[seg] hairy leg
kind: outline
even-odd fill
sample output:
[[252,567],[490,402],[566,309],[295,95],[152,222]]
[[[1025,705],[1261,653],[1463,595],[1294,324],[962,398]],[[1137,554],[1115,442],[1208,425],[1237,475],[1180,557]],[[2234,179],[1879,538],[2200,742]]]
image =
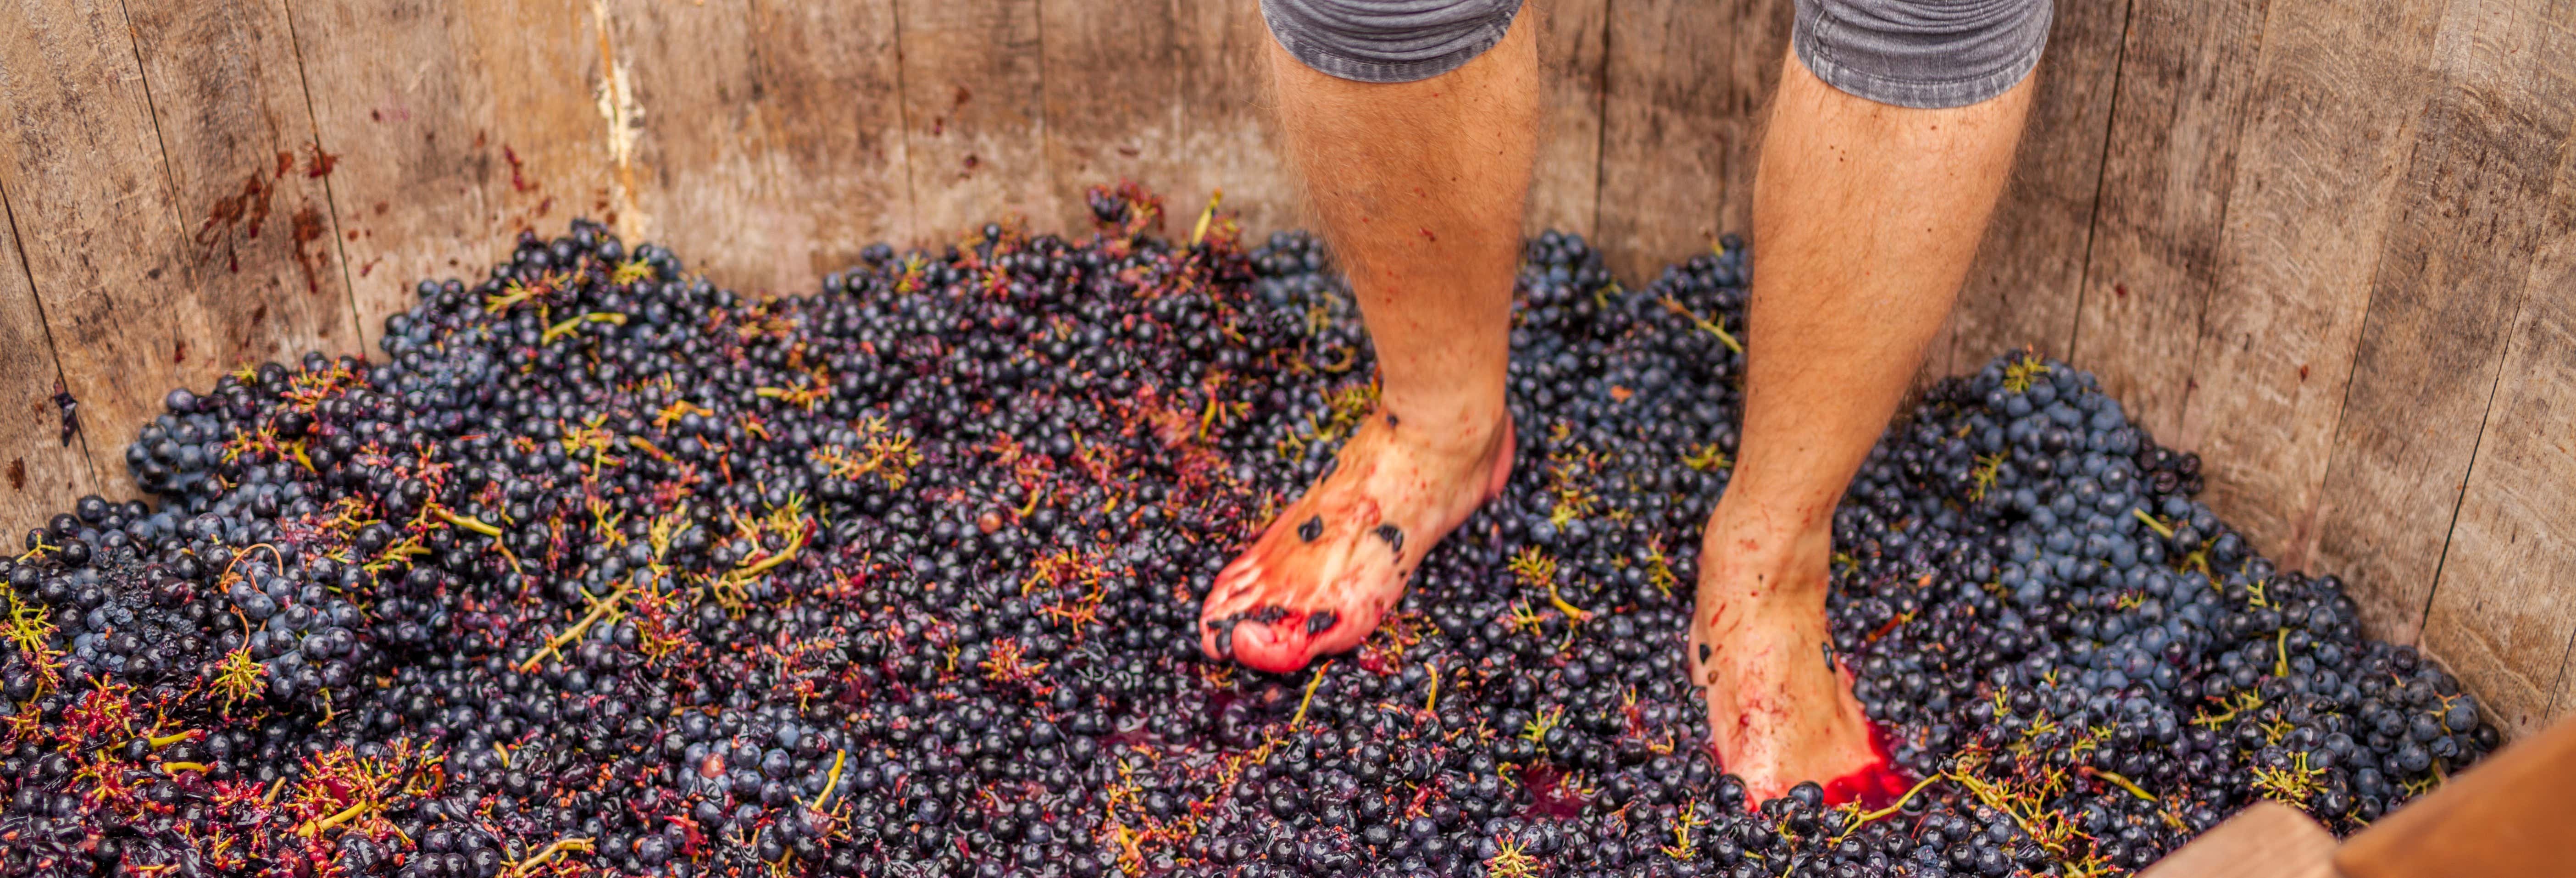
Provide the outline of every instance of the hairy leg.
[[1961,284],[2005,181],[2030,99],[2029,79],[1992,100],[1955,109],[1907,109],[1872,102],[1835,90],[1790,57],[1771,111],[1755,183],[1754,234],[1760,246],[1750,305],[1746,412],[1736,473],[1704,532],[1691,650],[1709,705],[1713,743],[1726,769],[1744,778],[1754,801],[1780,795],[1800,781],[1866,780],[1877,760],[1845,670],[1834,660],[1824,614],[1834,507],[1896,408]]
[[1360,643],[1401,595],[1406,577],[1431,547],[1501,487],[1509,472],[1511,440],[1504,395],[1510,298],[1520,241],[1521,214],[1535,153],[1540,95],[1533,9],[1527,9],[1500,43],[1456,70],[1417,82],[1373,85],[1316,73],[1273,44],[1268,54],[1286,145],[1341,267],[1351,281],[1378,359],[1382,406],[1342,449],[1334,468],[1280,515],[1250,549],[1219,574],[1202,609],[1202,646],[1209,655],[1279,672]]

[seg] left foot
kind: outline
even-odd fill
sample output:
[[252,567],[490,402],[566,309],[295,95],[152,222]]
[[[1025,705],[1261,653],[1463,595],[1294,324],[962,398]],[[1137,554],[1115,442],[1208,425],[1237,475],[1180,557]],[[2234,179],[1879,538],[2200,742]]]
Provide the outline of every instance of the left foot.
[[1336,466],[1277,517],[1252,547],[1217,574],[1202,608],[1200,629],[1203,650],[1210,659],[1236,661],[1259,670],[1282,673],[1302,668],[1315,656],[1354,648],[1376,627],[1382,614],[1402,597],[1405,580],[1427,551],[1506,484],[1512,460],[1512,432],[1506,415],[1475,430],[1433,429],[1382,412],[1371,415],[1338,453]]
[[1869,724],[1851,692],[1851,677],[1833,653],[1823,607],[1830,548],[1829,535],[1765,536],[1712,523],[1700,560],[1698,596],[1688,648],[1696,684],[1705,687],[1712,743],[1722,767],[1745,781],[1749,806],[1784,795],[1801,782],[1814,781],[1827,787],[1829,798],[1880,798],[1891,776],[1871,742]]

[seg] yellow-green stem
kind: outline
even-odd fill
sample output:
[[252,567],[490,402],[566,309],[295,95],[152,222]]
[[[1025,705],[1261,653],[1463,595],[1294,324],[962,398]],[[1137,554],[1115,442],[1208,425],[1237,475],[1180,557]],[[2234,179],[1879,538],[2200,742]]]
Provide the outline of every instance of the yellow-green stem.
[[567,838],[555,842],[542,849],[535,855],[513,867],[509,873],[515,878],[533,873],[538,868],[561,852],[590,852],[593,848],[593,840],[588,838]]
[[1292,729],[1300,727],[1316,692],[1325,674],[1333,662],[1328,661],[1317,668],[1305,690],[1291,724]]
[[843,770],[846,758],[846,750],[841,750],[836,752],[835,762],[829,772],[825,786],[815,799],[812,807],[819,811],[829,799],[836,786]]
[[2174,529],[2160,522],[2157,518],[2141,508],[2133,508],[2132,515],[2162,537],[2168,539],[2174,538],[2175,533]]
[[503,537],[503,532],[497,527],[469,517],[462,516],[442,507],[435,510],[437,515],[450,524],[495,538]]

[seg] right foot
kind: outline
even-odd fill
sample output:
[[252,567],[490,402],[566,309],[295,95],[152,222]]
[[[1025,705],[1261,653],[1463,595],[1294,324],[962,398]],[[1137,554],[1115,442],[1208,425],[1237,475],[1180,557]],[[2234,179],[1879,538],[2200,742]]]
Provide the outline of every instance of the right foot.
[[1201,612],[1202,649],[1211,659],[1232,659],[1259,670],[1282,673],[1302,668],[1315,656],[1355,648],[1376,626],[1381,616],[1401,598],[1407,577],[1429,550],[1507,483],[1514,441],[1508,417],[1470,436],[1404,423],[1384,411],[1371,414],[1339,452],[1331,469],[1273,521],[1253,545],[1216,576]]
[[1826,786],[1830,805],[1859,798],[1874,807],[1903,789],[1871,742],[1868,721],[1851,692],[1851,676],[1830,647],[1830,633],[1823,609],[1828,585],[1829,531],[1785,535],[1726,526],[1724,502],[1704,537],[1690,643],[1697,684],[1704,687],[1713,747],[1723,768],[1744,780],[1749,808],[1787,793],[1800,782],[1812,780]]

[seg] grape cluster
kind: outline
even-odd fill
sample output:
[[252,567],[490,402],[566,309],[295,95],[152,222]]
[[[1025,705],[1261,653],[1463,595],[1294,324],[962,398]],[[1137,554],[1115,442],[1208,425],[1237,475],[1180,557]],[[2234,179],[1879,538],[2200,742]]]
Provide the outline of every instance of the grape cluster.
[[1202,659],[1194,615],[1214,573],[1308,481],[1376,403],[1368,341],[1319,241],[1290,233],[1247,248],[1221,216],[1174,240],[1152,195],[1128,186],[1091,193],[1099,230],[1074,240],[993,225],[935,252],[875,248],[800,294],[746,297],[689,274],[675,253],[581,222],[552,240],[526,233],[486,278],[421,283],[418,304],[384,322],[381,360],[313,356],[234,372],[203,393],[175,390],[127,453],[151,504],[90,499],[27,534],[24,554],[0,563],[10,603],[0,694],[0,875],[490,878],[605,873],[644,876],[1937,876],[2124,875],[2260,797],[2288,802],[2349,831],[2498,745],[2457,683],[2407,649],[2365,639],[2337,581],[2277,570],[2196,500],[2198,458],[2159,447],[2080,371],[2018,354],[1932,388],[1874,451],[1834,521],[1833,644],[1905,785],[1755,800],[1709,756],[1703,708],[1682,664],[1698,529],[1733,472],[1749,252],[1734,238],[1628,291],[1578,236],[1543,234],[1523,254],[1509,385],[1522,462],[1507,490],[1423,561],[1408,595],[1360,650],[1281,676]]

